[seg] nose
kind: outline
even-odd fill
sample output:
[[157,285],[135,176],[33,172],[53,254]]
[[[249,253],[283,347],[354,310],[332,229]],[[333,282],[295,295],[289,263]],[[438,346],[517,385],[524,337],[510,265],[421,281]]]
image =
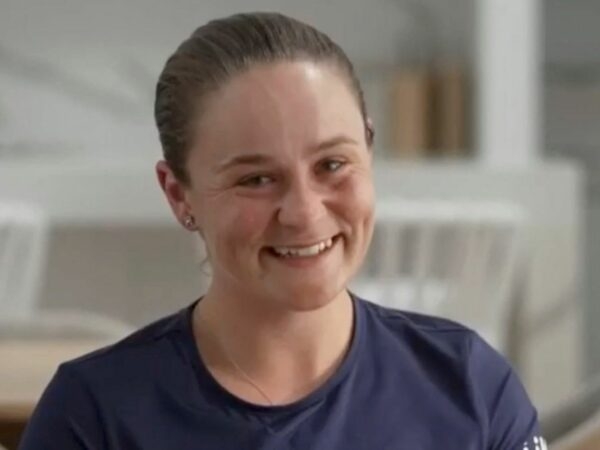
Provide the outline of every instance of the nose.
[[278,220],[281,225],[297,228],[307,228],[316,223],[325,215],[326,209],[324,202],[324,193],[309,180],[298,178],[290,182],[281,200],[278,212]]

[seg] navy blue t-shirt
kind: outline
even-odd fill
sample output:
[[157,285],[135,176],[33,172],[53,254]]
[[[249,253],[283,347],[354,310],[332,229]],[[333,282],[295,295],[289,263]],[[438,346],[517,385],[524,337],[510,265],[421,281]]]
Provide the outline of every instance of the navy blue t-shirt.
[[347,356],[335,374],[313,393],[293,404],[272,407],[253,405],[236,397],[221,387],[204,366],[196,348],[191,327],[191,314],[195,303],[176,314],[155,322],[114,345],[61,365],[42,397],[25,431],[20,448],[24,450],[114,449],[175,450],[494,450],[546,449],[538,429],[536,412],[516,375],[506,361],[473,331],[447,320],[384,308],[354,297],[355,320],[353,339]]

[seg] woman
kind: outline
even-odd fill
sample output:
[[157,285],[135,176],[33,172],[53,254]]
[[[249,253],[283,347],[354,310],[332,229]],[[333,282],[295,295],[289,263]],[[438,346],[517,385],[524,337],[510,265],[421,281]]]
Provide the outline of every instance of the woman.
[[448,450],[482,449],[515,450],[543,448],[534,411],[518,379],[506,362],[473,332],[449,321],[385,309],[351,295],[345,288],[365,256],[373,228],[373,192],[371,168],[373,133],[360,86],[346,55],[328,37],[309,26],[280,14],[241,14],[211,22],[195,31],[167,62],[157,85],[155,114],[165,159],[157,164],[158,179],[176,218],[190,231],[203,236],[213,275],[207,294],[181,312],[161,320],[110,347],[62,365],[40,401],[22,441],[22,449],[268,449],[377,450],[381,449]]

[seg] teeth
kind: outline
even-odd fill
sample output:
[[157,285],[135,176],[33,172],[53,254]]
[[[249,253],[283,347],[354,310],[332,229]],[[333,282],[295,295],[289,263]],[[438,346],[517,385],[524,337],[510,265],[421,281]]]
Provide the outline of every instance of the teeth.
[[278,254],[285,257],[301,257],[314,256],[331,247],[334,241],[330,238],[320,242],[311,246],[305,247],[273,247],[274,251]]

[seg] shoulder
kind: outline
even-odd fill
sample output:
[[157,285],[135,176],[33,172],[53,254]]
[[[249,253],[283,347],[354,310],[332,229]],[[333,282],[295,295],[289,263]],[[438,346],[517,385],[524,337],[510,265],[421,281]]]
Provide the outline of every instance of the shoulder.
[[421,354],[426,350],[439,355],[445,359],[451,359],[457,362],[466,362],[470,357],[473,346],[485,345],[482,338],[472,329],[449,319],[413,312],[390,308],[375,304],[366,300],[359,299],[360,305],[364,311],[366,326],[373,338],[394,341],[409,352],[414,351]]
[[370,336],[378,348],[388,349],[382,357],[390,360],[390,351],[396,351],[395,358],[403,360],[401,364],[416,373],[415,378],[449,395],[475,413],[491,448],[506,449],[522,449],[524,442],[531,442],[531,448],[535,439],[541,440],[537,419],[537,414],[517,374],[505,357],[492,347],[475,331],[451,320],[387,308],[362,300]]
[[474,388],[486,389],[488,380],[507,376],[514,371],[506,358],[493,348],[473,329],[449,319],[384,307],[364,300],[359,300],[364,311],[369,337],[385,348],[395,348],[403,353],[405,358],[418,360],[419,366],[428,367],[432,370],[453,370]]
[[121,391],[129,389],[133,386],[155,377],[167,376],[171,369],[184,353],[181,348],[185,333],[186,309],[160,319],[136,331],[130,335],[115,343],[61,364],[58,374],[68,373],[70,377],[78,378],[81,383],[97,388],[101,387],[103,392],[114,391],[117,396]]
[[62,364],[46,388],[34,411],[23,436],[21,445],[23,449],[52,448],[79,448],[83,441],[92,448],[107,448],[107,436],[105,429],[118,414],[127,417],[137,415],[142,401],[147,406],[157,399],[151,395],[161,383],[177,387],[185,375],[181,368],[181,357],[185,353],[181,346],[185,339],[185,324],[188,317],[187,308],[177,313],[161,319],[137,331],[116,343]]

